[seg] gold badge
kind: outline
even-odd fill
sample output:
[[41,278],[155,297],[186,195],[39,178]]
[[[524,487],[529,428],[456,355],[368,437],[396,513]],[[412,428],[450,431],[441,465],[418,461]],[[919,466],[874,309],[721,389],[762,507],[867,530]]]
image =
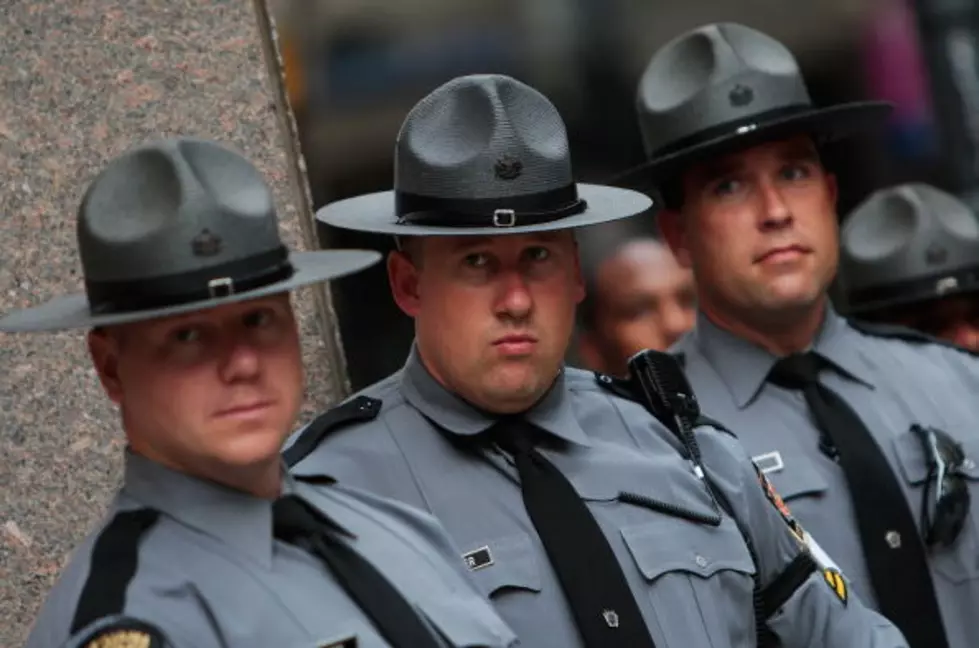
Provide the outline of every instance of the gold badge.
[[846,605],[848,598],[848,589],[845,580],[839,571],[831,568],[824,568],[822,572],[824,579],[836,596]]
[[162,648],[165,644],[162,633],[155,627],[144,622],[129,618],[125,618],[97,630],[80,644],[84,648]]
[[151,648],[153,645],[153,637],[143,630],[127,629],[110,629],[107,631],[99,634],[92,638],[85,644],[85,648]]

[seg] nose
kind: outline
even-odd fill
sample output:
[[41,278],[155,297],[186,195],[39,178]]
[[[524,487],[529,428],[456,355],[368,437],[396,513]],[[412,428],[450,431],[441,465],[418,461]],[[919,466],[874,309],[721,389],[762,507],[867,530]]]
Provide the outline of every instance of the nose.
[[500,284],[500,296],[497,306],[497,314],[515,319],[525,319],[533,309],[533,299],[525,279],[518,269],[502,272],[499,278]]
[[225,348],[221,369],[222,378],[227,382],[232,382],[251,379],[258,375],[260,367],[259,353],[253,345],[241,336],[236,336],[229,333]]
[[759,183],[759,188],[763,204],[761,223],[761,230],[775,230],[784,228],[792,223],[792,214],[777,185],[771,179],[763,178]]

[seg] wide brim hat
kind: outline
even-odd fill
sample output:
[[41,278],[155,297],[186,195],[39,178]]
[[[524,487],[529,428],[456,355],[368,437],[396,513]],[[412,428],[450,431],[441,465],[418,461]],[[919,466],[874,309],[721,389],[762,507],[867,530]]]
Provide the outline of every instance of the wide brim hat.
[[334,227],[397,236],[501,235],[551,231],[584,227],[642,214],[654,207],[650,197],[627,189],[574,182],[566,127],[556,108],[543,94],[521,82],[505,75],[470,75],[451,80],[421,100],[408,114],[396,139],[394,189],[335,201],[317,211],[317,219]]
[[57,331],[118,325],[188,313],[286,292],[304,286],[345,276],[370,266],[382,259],[378,252],[359,250],[289,252],[279,238],[277,218],[271,191],[257,169],[236,151],[211,141],[189,138],[174,138],[141,145],[113,159],[88,187],[78,213],[78,243],[86,290],[80,294],[60,296],[39,305],[13,312],[0,318],[0,332]]
[[927,184],[911,183],[879,190],[869,196],[846,217],[840,236],[840,280],[843,288],[844,304],[842,310],[851,315],[862,315],[895,307],[917,304],[948,296],[979,291],[979,222],[973,209],[957,197]]
[[764,33],[736,23],[717,23],[696,28],[670,41],[653,55],[640,81],[635,103],[647,161],[616,176],[614,183],[629,185],[644,184],[673,179],[675,175],[694,163],[768,142],[803,134],[811,136],[819,146],[866,133],[884,125],[894,106],[883,101],[858,101],[827,106],[814,106],[795,57],[784,45]]

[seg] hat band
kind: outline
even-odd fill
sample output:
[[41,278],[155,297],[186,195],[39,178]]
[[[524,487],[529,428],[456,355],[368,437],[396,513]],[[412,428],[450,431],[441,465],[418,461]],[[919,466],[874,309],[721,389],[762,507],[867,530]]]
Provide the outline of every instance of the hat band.
[[448,199],[425,196],[397,190],[395,198],[398,224],[438,227],[459,228],[494,227],[503,229],[513,227],[537,225],[554,221],[584,212],[587,207],[586,201],[578,197],[577,186],[573,183],[554,190],[503,198],[467,199]]
[[979,288],[979,264],[949,273],[937,273],[924,278],[862,289],[847,293],[847,304],[849,308],[867,310],[893,302],[907,303],[923,299],[939,298]]
[[661,147],[647,157],[652,160],[674,154],[689,148],[696,147],[722,137],[734,134],[745,135],[765,125],[769,122],[807,112],[812,111],[814,106],[807,104],[795,104],[769,110],[743,118],[729,121],[697,131],[690,135],[681,138]]
[[121,281],[86,281],[86,291],[92,314],[128,313],[216,299],[257,289],[290,278],[295,272],[289,260],[289,252],[283,245],[273,250],[200,270],[151,278]]

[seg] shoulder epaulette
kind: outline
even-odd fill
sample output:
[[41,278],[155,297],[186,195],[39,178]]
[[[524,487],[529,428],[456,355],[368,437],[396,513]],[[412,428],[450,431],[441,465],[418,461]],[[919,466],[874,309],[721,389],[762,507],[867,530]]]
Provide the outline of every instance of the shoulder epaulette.
[[383,401],[362,395],[347,401],[327,411],[312,421],[289,448],[283,451],[283,458],[288,467],[292,467],[316,448],[328,434],[350,423],[370,421],[377,417]]
[[898,325],[865,321],[853,318],[847,318],[848,323],[856,330],[871,336],[896,339],[915,344],[934,344],[959,351],[974,357],[979,357],[979,353],[968,348],[938,337],[933,336],[912,328]]
[[144,508],[119,512],[100,533],[93,546],[90,562],[89,572],[81,592],[70,629],[73,636],[98,620],[124,613],[127,589],[137,570],[139,544],[145,535],[159,519],[159,512],[153,509]]

